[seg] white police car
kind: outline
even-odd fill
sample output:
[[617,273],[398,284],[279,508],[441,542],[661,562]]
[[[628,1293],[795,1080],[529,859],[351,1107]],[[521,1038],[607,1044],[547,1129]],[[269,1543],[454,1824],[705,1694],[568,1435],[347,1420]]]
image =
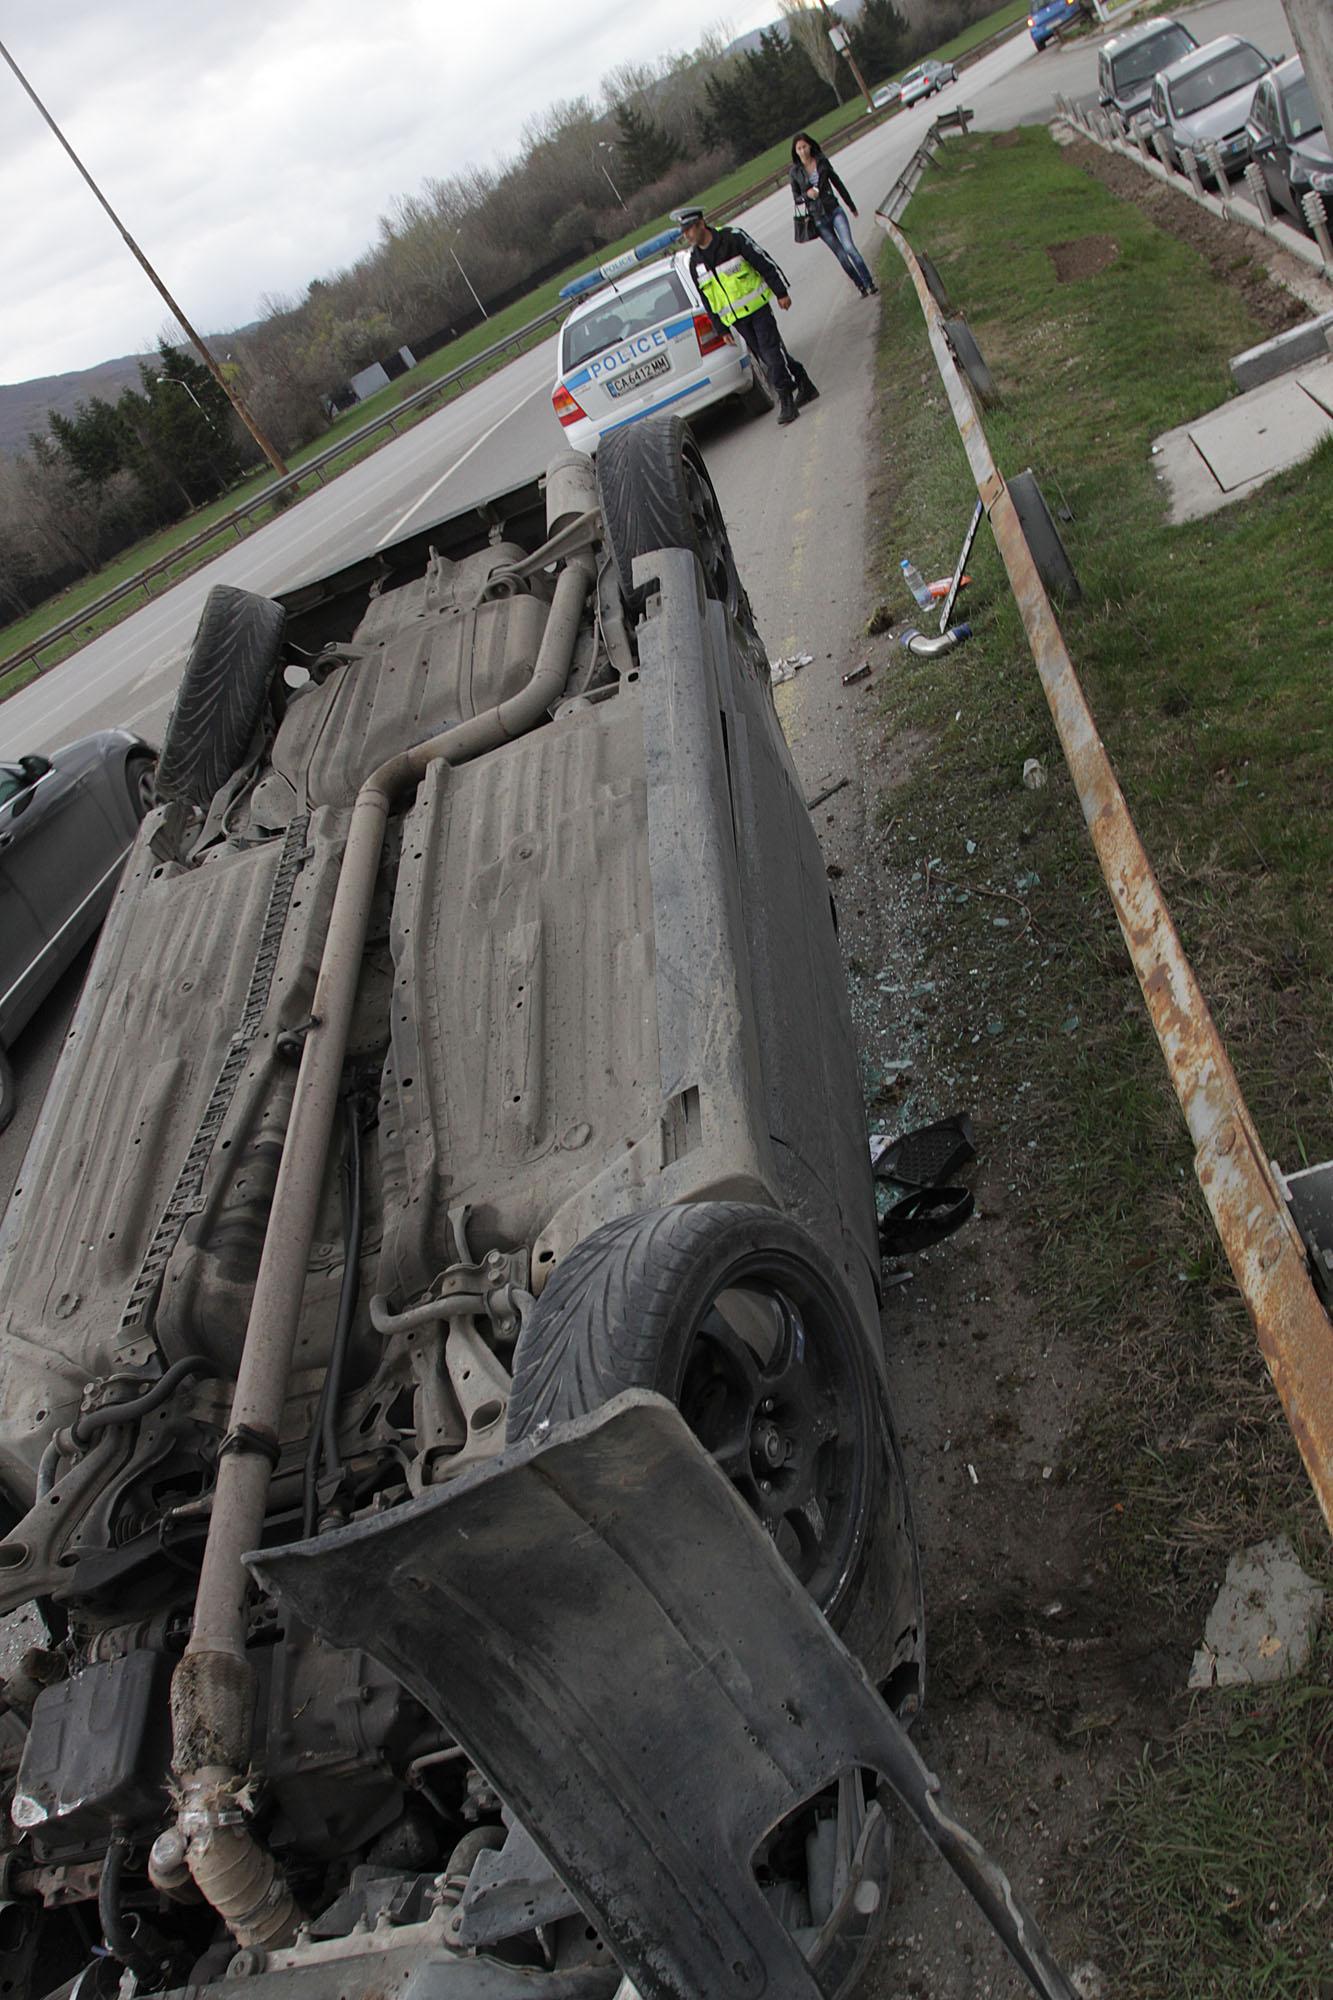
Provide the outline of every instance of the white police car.
[[552,397],[554,412],[570,444],[592,454],[603,435],[665,410],[687,417],[720,400],[736,396],[754,415],[770,410],[774,399],[741,338],[718,330],[690,274],[685,252],[648,264],[638,260],[679,238],[673,229],[567,286],[561,296],[579,297],[559,337],[557,378]]

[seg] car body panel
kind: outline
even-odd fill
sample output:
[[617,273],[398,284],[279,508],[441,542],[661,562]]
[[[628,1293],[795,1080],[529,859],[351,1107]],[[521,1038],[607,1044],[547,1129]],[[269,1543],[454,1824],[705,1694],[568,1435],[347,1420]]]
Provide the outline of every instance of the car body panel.
[[1085,18],[1087,10],[1083,0],[1043,0],[1028,17],[1029,33],[1036,49],[1041,50],[1051,41],[1059,37],[1064,30]]
[[47,767],[27,782],[19,763],[0,765],[0,1046],[13,1040],[96,929],[110,903],[116,877],[140,823],[126,774],[131,757],[153,757],[151,747],[129,732],[109,729],[81,739],[37,762]]
[[667,413],[689,417],[722,400],[745,395],[754,384],[754,364],[745,343],[733,334],[715,343],[710,321],[707,354],[702,349],[697,320],[709,318],[707,305],[688,272],[688,256],[680,253],[657,264],[638,268],[577,304],[560,332],[556,387],[574,398],[582,415],[560,426],[568,445],[592,454],[602,436],[653,415]]
[[902,81],[900,92],[901,103],[906,107],[936,93],[956,80],[957,72],[953,63],[927,59],[906,74]]
[[1126,132],[1135,118],[1149,107],[1154,76],[1198,46],[1197,39],[1186,25],[1172,18],[1158,18],[1128,29],[1109,40],[1100,52],[1098,62],[1099,102],[1117,117]]
[[1252,150],[1276,208],[1286,212],[1300,228],[1309,230],[1301,203],[1303,196],[1313,190],[1333,199],[1333,148],[1318,118],[1318,112],[1299,57],[1293,57],[1268,74],[1255,91],[1248,124]]
[[[1250,139],[1246,124],[1257,85],[1272,65],[1271,60],[1243,37],[1222,35],[1159,72],[1153,83],[1148,116],[1149,126],[1161,133],[1170,157],[1177,166],[1185,148],[1193,151],[1207,173],[1206,146],[1217,145],[1227,173],[1241,170],[1249,159]],[[1243,80],[1209,95],[1225,77],[1243,72]]]

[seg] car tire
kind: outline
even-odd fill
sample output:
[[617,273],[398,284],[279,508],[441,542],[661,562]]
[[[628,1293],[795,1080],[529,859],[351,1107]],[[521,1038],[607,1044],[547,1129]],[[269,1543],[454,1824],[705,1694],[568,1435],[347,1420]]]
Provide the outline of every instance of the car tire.
[[633,565],[636,558],[668,547],[689,549],[701,563],[706,597],[724,603],[735,620],[748,631],[754,630],[752,610],[739,576],[719,502],[698,446],[680,417],[651,417],[604,437],[597,452],[598,494],[624,600],[634,614],[641,608],[645,593],[633,584]]
[[524,1325],[516,1347],[508,1419],[509,1441],[594,1410],[629,1388],[650,1389],[670,1398],[766,1527],[795,1572],[871,1673],[903,1700],[920,1698],[922,1628],[919,1573],[905,1474],[871,1340],[840,1274],[802,1226],[774,1209],[732,1202],[699,1202],[645,1211],[604,1224],[572,1249],[558,1265]]
[[751,418],[759,418],[771,412],[775,403],[775,398],[759,362],[755,360],[752,364],[752,385],[740,398],[741,409]]
[[999,399],[992,375],[966,322],[960,318],[944,320],[944,329],[958,366],[971,386],[983,408],[992,408]]
[[1027,469],[1007,481],[1007,487],[1042,584],[1053,601],[1076,603],[1083,594],[1075,570],[1033,472]]
[[135,754],[128,757],[125,768],[125,775],[132,808],[137,819],[141,822],[156,803],[155,759],[147,755]]
[[241,765],[266,709],[280,653],[286,613],[273,599],[230,586],[216,585],[209,591],[168,724],[156,776],[157,799],[179,801],[207,810],[215,793]]
[[11,1122],[17,1107],[17,1087],[12,1064],[4,1047],[0,1044],[0,1132],[4,1131]]

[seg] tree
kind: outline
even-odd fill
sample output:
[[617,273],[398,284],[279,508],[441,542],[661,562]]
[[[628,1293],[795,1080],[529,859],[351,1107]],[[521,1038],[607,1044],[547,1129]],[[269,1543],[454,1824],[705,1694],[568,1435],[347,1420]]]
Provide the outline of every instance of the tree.
[[682,157],[682,147],[646,114],[627,102],[616,107],[615,115],[619,136],[620,159],[628,191],[633,191],[662,179]]
[[855,53],[862,70],[874,84],[902,69],[907,60],[909,29],[907,22],[890,0],[864,0],[862,11],[850,32]]
[[780,10],[785,21],[790,39],[803,50],[816,73],[833,93],[838,106],[843,102],[840,80],[841,58],[829,39],[827,18],[819,0],[779,0]]

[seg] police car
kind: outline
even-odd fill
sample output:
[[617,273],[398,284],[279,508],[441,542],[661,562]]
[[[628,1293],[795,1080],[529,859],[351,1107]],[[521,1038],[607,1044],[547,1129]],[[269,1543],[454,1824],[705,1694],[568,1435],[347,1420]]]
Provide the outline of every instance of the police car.
[[557,378],[552,397],[555,415],[570,445],[591,454],[606,434],[664,410],[687,417],[723,399],[738,398],[753,415],[771,410],[773,398],[742,339],[717,327],[688,271],[688,252],[661,257],[657,253],[679,239],[678,229],[661,234],[565,287],[561,294],[576,301],[559,337]]

